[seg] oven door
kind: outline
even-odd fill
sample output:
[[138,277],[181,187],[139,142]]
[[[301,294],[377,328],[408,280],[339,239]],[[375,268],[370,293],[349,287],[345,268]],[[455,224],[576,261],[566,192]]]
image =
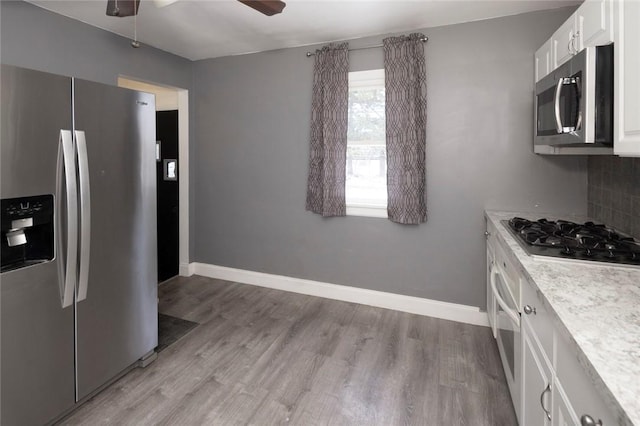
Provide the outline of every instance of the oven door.
[[506,281],[510,278],[495,261],[492,266],[490,282],[494,301],[494,317],[495,335],[502,363],[516,414],[519,418],[521,372],[521,350],[520,317],[518,306]]

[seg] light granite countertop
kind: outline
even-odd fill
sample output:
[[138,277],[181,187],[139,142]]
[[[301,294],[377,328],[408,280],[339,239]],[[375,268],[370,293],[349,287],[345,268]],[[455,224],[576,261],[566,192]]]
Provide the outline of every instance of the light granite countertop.
[[531,284],[539,290],[548,304],[558,331],[563,334],[575,350],[578,359],[605,401],[622,425],[640,425],[640,268],[547,259],[529,256],[500,221],[517,216],[529,219],[556,218],[584,221],[584,218],[514,212],[488,211],[484,214],[496,227],[501,244],[511,248],[510,256],[520,264],[521,271]]

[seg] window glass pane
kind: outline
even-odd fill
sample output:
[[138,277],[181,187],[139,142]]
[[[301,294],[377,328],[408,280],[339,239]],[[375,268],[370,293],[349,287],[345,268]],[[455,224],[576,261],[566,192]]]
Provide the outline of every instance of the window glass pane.
[[[378,73],[372,77],[372,71],[350,73],[348,132],[346,175],[346,199],[347,205],[356,206],[366,206],[386,208],[387,202],[386,177],[385,111],[384,70],[373,70]],[[358,73],[364,77],[358,79]]]

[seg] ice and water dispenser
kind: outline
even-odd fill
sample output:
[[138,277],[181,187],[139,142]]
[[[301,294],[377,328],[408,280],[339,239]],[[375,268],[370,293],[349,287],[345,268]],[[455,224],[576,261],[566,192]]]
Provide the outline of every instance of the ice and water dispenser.
[[0,250],[1,264],[1,273],[52,260],[54,256],[54,195],[46,195],[5,199],[0,200],[1,230],[1,246]]

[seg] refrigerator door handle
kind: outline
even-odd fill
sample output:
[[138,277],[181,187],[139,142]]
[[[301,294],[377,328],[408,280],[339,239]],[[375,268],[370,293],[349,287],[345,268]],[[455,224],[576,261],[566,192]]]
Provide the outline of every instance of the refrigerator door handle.
[[80,213],[80,261],[78,282],[77,301],[79,302],[86,299],[87,295],[90,253],[91,214],[90,188],[87,149],[85,131],[75,130],[79,175]]
[[66,266],[62,267],[62,262],[59,262],[59,274],[63,285],[61,299],[62,308],[72,306],[76,280],[77,262],[78,227],[77,206],[77,187],[75,161],[72,134],[70,130],[60,130],[57,167],[57,177],[59,191],[59,195],[56,199],[57,221],[57,228],[61,229],[62,218],[61,193],[62,175],[64,174],[65,187],[66,193],[66,242],[64,245],[61,239],[57,240],[60,248],[66,246]]

